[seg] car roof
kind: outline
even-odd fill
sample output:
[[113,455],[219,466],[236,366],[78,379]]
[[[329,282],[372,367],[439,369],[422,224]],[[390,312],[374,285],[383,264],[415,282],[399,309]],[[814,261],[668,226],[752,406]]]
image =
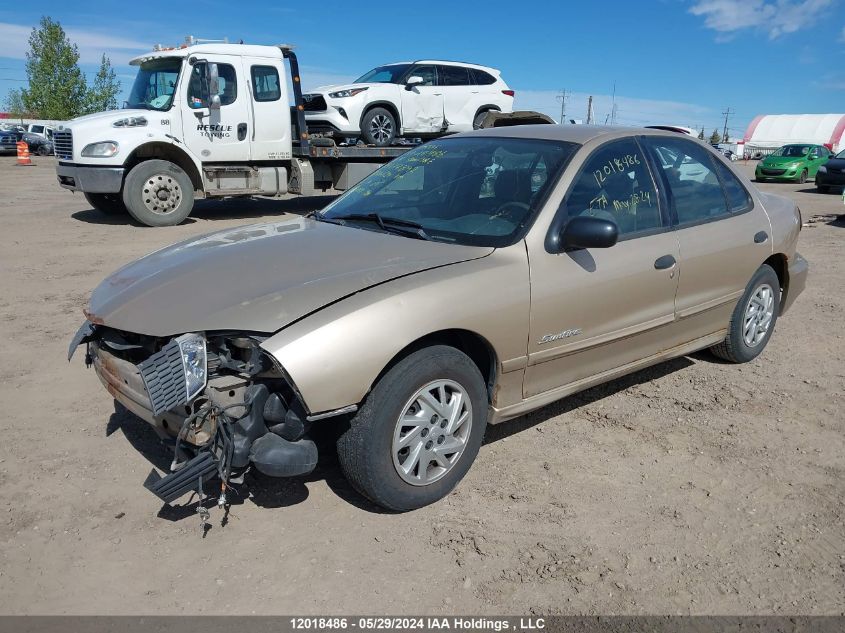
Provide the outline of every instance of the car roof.
[[564,141],[581,144],[597,139],[609,140],[636,135],[657,136],[690,140],[697,140],[688,135],[649,128],[593,125],[553,124],[538,124],[534,125],[517,125],[483,129],[460,134],[460,136],[491,136]]
[[393,63],[382,64],[376,67],[380,67],[415,64],[441,64],[459,66],[474,68],[494,73],[501,73],[498,69],[482,65],[468,62],[448,60],[426,59],[419,59],[413,61],[391,62]]

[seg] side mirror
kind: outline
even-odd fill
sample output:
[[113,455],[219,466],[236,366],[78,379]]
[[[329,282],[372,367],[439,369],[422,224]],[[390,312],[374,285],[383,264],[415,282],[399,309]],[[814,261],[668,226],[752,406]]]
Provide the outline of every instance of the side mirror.
[[424,83],[424,79],[420,76],[410,76],[406,81],[405,86],[406,90],[411,90],[413,87],[418,86]]
[[209,93],[209,109],[220,109],[219,86],[219,77],[217,64],[213,63],[208,63],[206,66],[206,76]]
[[609,248],[616,244],[618,239],[618,226],[612,221],[590,216],[578,216],[569,220],[561,231],[558,242],[560,251],[566,251],[590,248]]

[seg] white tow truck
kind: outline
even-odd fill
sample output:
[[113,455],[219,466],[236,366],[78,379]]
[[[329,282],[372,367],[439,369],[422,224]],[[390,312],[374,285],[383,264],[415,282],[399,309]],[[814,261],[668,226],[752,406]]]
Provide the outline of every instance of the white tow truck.
[[54,135],[58,182],[65,189],[83,192],[90,205],[108,214],[126,213],[148,226],[174,226],[188,217],[197,198],[237,196],[336,193],[346,190],[383,164],[413,147],[338,146],[331,138],[310,138],[306,127],[298,61],[290,45],[266,46],[196,41],[190,36],[181,47],[156,49],[129,62],[139,68],[124,109],[91,114],[58,126]]

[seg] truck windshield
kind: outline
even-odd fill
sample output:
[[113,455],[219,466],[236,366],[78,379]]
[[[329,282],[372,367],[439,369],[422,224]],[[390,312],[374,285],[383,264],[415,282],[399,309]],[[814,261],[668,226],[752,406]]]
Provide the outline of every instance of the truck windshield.
[[400,83],[401,79],[410,66],[410,64],[393,64],[375,68],[357,79],[353,83]]
[[517,242],[530,225],[550,189],[579,145],[571,143],[534,139],[483,137],[458,138],[431,141],[403,155],[377,170],[327,207],[316,219],[343,221],[346,225],[369,230],[383,230],[379,222],[364,222],[371,217],[421,228],[428,239],[468,245],[502,247]]
[[162,58],[141,63],[126,104],[127,108],[135,108],[166,111],[171,107],[181,65],[182,58]]

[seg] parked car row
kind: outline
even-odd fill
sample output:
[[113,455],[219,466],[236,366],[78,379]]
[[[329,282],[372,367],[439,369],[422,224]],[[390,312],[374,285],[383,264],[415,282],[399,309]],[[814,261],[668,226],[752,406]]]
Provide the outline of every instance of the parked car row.
[[0,129],[0,153],[17,153],[17,143],[22,140],[26,142],[30,153],[40,155],[52,155],[54,151],[52,137],[54,132],[51,127],[39,124],[31,124],[27,126],[13,125]]

